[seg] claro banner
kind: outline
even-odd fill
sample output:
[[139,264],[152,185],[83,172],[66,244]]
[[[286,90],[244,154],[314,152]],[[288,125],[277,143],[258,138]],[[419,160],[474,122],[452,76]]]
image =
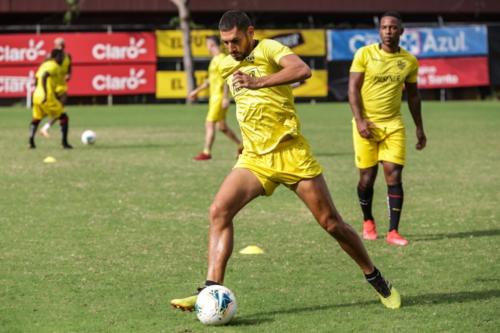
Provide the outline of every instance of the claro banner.
[[[76,66],[73,70],[73,78],[68,85],[68,95],[73,96],[123,95],[146,94],[154,94],[156,89],[155,75],[157,67],[153,64],[136,64],[134,65],[85,66]],[[4,98],[25,97],[27,93],[27,86],[30,85],[33,90],[34,76],[37,66],[15,66],[10,67],[0,68],[0,98]]]
[[[400,44],[401,46],[419,58],[462,57],[476,55],[487,55],[488,51],[487,27],[483,25],[472,25],[468,26],[437,28],[407,28],[401,37]],[[352,30],[327,30],[327,36],[328,60],[332,61],[351,60],[357,50],[363,46],[379,42],[379,35],[377,30],[371,29],[356,29]]]
[[427,89],[438,88],[448,88],[474,86],[484,86],[489,84],[488,57],[469,57],[467,58],[426,59],[420,59],[419,63],[418,84],[419,88]]
[[61,37],[65,39],[67,53],[71,54],[74,65],[85,64],[138,63],[156,63],[156,47],[155,34],[148,32],[121,32],[119,33],[65,33],[57,34],[53,33],[41,34],[18,34],[0,35],[0,66],[40,64],[47,56],[53,47],[54,38]]
[[[255,30],[255,37],[258,39],[267,38],[276,40],[289,47],[297,54],[301,56],[325,56],[326,51],[325,42],[325,31],[318,29],[291,29],[287,30]],[[157,52],[159,57],[176,57],[178,58],[183,56],[183,51],[182,32],[179,30],[156,30],[157,44]],[[215,30],[193,30],[191,33],[191,44],[193,56],[206,58],[210,57],[205,45],[207,36],[215,35],[219,37],[219,31]]]

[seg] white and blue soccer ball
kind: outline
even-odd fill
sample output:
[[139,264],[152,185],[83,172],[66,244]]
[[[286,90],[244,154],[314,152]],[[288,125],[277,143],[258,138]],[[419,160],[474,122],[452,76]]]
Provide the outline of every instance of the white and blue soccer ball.
[[232,291],[225,287],[220,285],[214,285],[204,288],[198,295],[195,307],[196,314],[201,323],[205,325],[220,325],[227,324],[235,315],[237,308],[237,304],[235,296]]
[[95,132],[91,130],[86,130],[82,133],[81,138],[81,142],[86,145],[90,145],[95,143],[97,137]]

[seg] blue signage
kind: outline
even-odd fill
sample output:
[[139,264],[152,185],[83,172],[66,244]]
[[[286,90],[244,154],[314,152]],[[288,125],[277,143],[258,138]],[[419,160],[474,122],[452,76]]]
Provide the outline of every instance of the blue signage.
[[[419,58],[433,58],[463,56],[480,55],[484,55],[488,54],[487,29],[485,25],[472,25],[468,26],[439,28],[406,28],[400,40],[400,45],[407,50]],[[380,42],[378,31],[375,29],[355,29],[351,30],[327,30],[328,52],[328,60],[351,60],[356,50],[363,46]]]

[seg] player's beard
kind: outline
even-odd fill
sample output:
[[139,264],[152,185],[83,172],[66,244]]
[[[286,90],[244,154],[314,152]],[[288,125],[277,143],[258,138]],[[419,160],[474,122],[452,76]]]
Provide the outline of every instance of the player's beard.
[[240,61],[244,60],[251,52],[253,48],[253,40],[251,39],[249,39],[250,41],[247,45],[246,49],[242,52],[231,53],[231,55],[235,60]]

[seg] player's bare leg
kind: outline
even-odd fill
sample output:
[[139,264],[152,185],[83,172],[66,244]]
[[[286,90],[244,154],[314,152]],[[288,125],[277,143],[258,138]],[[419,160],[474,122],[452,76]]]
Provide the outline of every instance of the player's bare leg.
[[200,161],[207,160],[211,159],[211,151],[215,138],[215,129],[216,125],[215,122],[210,121],[206,121],[205,126],[205,138],[203,151],[196,156],[195,155],[194,160]]
[[[207,279],[204,285],[219,284],[223,284],[226,266],[233,249],[233,224],[232,219],[246,204],[256,197],[264,193],[262,186],[255,176],[249,170],[236,168],[232,170],[223,182],[210,207],[210,221],[208,255],[208,268]],[[173,307],[186,311],[193,311],[196,301],[197,295],[193,295],[185,298],[172,299],[170,303]]]
[[401,304],[400,293],[385,280],[380,272],[373,264],[360,238],[351,226],[343,221],[342,218],[336,209],[332,200],[323,176],[320,175],[314,178],[303,180],[298,183],[295,188],[295,192],[304,202],[318,222],[331,236],[335,238],[344,251],[357,263],[363,272],[367,280],[374,288],[378,294],[382,303],[387,307],[393,309],[399,308]]
[[362,242],[355,230],[348,224],[344,222],[342,218],[336,209],[332,200],[325,181],[322,174],[314,178],[302,180],[297,185],[295,189],[296,194],[298,195],[310,210],[317,221],[331,236],[335,238],[344,251],[357,263],[365,274],[373,273],[374,267]]
[[258,196],[264,194],[264,190],[261,184],[252,172],[246,169],[236,168],[231,171],[224,181],[214,199],[210,207],[210,224],[208,254],[208,267],[207,280],[223,284],[226,266],[233,249],[233,218],[245,205]]

